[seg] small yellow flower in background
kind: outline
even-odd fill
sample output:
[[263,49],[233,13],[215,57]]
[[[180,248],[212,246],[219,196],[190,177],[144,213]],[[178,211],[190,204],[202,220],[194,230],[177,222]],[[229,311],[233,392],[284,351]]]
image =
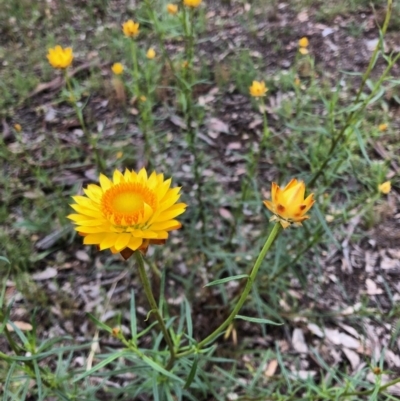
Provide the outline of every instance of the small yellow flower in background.
[[147,99],[147,97],[143,95],[142,96],[141,95],[139,99],[141,100],[139,101],[145,102]]
[[178,10],[178,5],[177,5],[170,3],[167,6],[167,10],[169,14],[173,15],[177,14]]
[[380,192],[384,194],[388,194],[391,190],[391,183],[390,181],[386,181],[378,186],[379,193]]
[[135,23],[133,20],[129,20],[122,24],[122,29],[125,36],[130,37],[134,37],[138,36],[139,32],[139,23]]
[[274,215],[269,221],[279,221],[283,228],[287,228],[293,223],[296,225],[301,225],[301,222],[309,218],[306,214],[315,202],[313,198],[313,194],[311,194],[304,200],[305,192],[305,185],[303,181],[297,181],[297,179],[292,179],[286,186],[286,187],[282,189],[274,182],[272,183],[271,194],[271,201],[265,200],[264,204]]
[[60,69],[64,69],[70,66],[72,62],[74,57],[73,55],[72,48],[66,48],[64,49],[60,46],[58,45],[53,48],[50,48],[48,51],[47,58],[50,64],[53,68]]
[[116,155],[117,160],[118,159],[122,158],[123,154],[123,152],[122,151],[118,151]]
[[15,125],[14,123],[14,128],[17,132],[21,132],[22,130],[22,126],[20,124],[16,123]]
[[154,59],[156,55],[156,53],[154,49],[153,48],[149,48],[146,54],[146,57],[149,59]]
[[120,75],[122,74],[124,70],[124,66],[120,63],[114,63],[111,68],[113,73],[116,75]]
[[249,89],[251,96],[256,97],[261,97],[265,96],[265,95],[268,90],[268,88],[266,88],[264,81],[253,81],[251,87],[250,85]]
[[186,60],[182,62],[182,68],[187,68],[189,65],[188,60],[187,62]]
[[378,129],[381,132],[383,132],[387,130],[388,128],[388,124],[386,123],[381,123],[383,124],[379,124]]
[[114,337],[118,337],[121,331],[120,328],[116,327],[112,329],[112,336]]
[[309,46],[309,42],[307,37],[304,37],[300,39],[298,43],[299,47],[299,52],[303,55],[305,55],[309,53],[308,49],[306,48]]
[[301,82],[299,78],[297,76],[294,81],[295,86],[300,86]]
[[170,188],[171,179],[164,180],[164,175],[154,172],[149,176],[144,168],[137,173],[133,171],[125,170],[124,174],[115,169],[112,180],[101,174],[99,178],[100,185],[91,184],[83,190],[86,196],[73,196],[75,203],[70,206],[77,212],[68,216],[75,224],[75,230],[84,237],[84,245],[97,245],[100,250],[110,249],[114,253],[120,253],[127,260],[136,249],[146,253],[149,244],[164,244],[170,231],[178,229],[182,226],[175,218],[184,212],[187,205],[183,203],[177,203],[180,197],[180,187]]
[[202,2],[202,0],[184,0],[184,5],[188,7],[196,8],[199,7]]
[[298,43],[299,47],[304,48],[308,47],[309,45],[309,41],[307,37],[302,37],[299,41]]

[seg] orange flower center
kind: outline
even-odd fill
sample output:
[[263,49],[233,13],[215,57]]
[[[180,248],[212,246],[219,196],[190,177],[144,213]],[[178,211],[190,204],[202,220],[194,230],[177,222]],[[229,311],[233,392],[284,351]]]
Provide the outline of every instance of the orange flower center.
[[101,210],[106,219],[110,219],[117,225],[125,224],[128,225],[137,224],[140,218],[144,217],[145,207],[146,203],[153,211],[156,209],[157,199],[155,194],[147,187],[139,183],[120,183],[112,187],[105,192],[101,200]]

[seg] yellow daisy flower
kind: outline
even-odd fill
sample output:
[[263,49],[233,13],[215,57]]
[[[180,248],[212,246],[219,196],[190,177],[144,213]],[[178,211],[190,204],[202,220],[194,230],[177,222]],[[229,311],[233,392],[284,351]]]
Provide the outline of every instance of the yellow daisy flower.
[[154,172],[149,176],[144,168],[137,173],[126,169],[124,175],[116,169],[111,180],[101,173],[99,178],[100,186],[91,183],[84,191],[86,196],[73,196],[75,203],[70,206],[78,213],[67,216],[76,224],[75,228],[84,238],[84,244],[98,246],[100,250],[110,249],[114,253],[120,252],[125,259],[129,258],[135,250],[145,252],[150,244],[163,244],[168,237],[168,231],[179,229],[181,225],[175,218],[184,212],[187,205],[183,203],[177,203],[180,197],[180,187],[170,188],[171,179],[164,180],[164,175]]
[[264,81],[253,81],[251,86],[249,87],[250,95],[254,97],[261,97],[265,96],[265,95],[268,90],[268,88],[266,88]]
[[139,32],[139,23],[135,23],[133,20],[129,20],[122,24],[122,29],[125,36],[130,37],[134,37],[138,36]]
[[304,48],[308,47],[309,45],[309,41],[307,37],[302,37],[299,41],[298,43],[299,47]]
[[124,66],[120,63],[114,63],[111,68],[113,73],[116,75],[120,75],[122,74],[124,70]]
[[313,194],[311,194],[304,200],[305,190],[305,185],[303,181],[297,181],[297,179],[292,179],[286,186],[285,188],[281,189],[276,183],[272,183],[271,194],[271,201],[265,200],[263,204],[275,215],[269,220],[274,221],[279,221],[283,228],[287,228],[293,223],[296,225],[301,225],[301,222],[309,218],[306,214],[315,202],[313,198]]
[[153,48],[149,48],[146,54],[146,57],[149,59],[154,59],[156,57],[156,53],[154,49]]
[[70,66],[73,60],[74,56],[72,50],[72,48],[65,48],[65,49],[58,45],[53,48],[50,48],[48,51],[47,58],[50,64],[53,68],[60,69],[64,69]]
[[178,5],[170,3],[167,6],[167,10],[169,14],[173,15],[177,14],[178,10]]
[[386,181],[378,186],[379,193],[380,192],[384,194],[388,194],[391,190],[391,183],[390,181]]

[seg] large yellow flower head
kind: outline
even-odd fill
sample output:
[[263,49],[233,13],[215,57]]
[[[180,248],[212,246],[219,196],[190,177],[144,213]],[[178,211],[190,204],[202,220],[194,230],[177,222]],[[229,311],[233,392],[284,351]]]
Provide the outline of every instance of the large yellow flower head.
[[130,37],[134,37],[138,36],[139,32],[139,23],[135,23],[133,20],[129,20],[122,24],[122,29],[125,36]]
[[267,91],[268,91],[268,88],[266,88],[264,81],[253,81],[251,86],[249,88],[250,95],[254,97],[261,97],[265,96]]
[[202,2],[202,0],[185,0],[183,1],[185,6],[195,8],[199,7]]
[[123,175],[118,169],[114,172],[112,181],[104,175],[100,175],[100,186],[91,183],[84,191],[87,196],[74,196],[73,199],[76,203],[70,206],[78,213],[67,216],[76,224],[75,230],[84,236],[84,244],[98,246],[100,250],[109,249],[114,253],[120,252],[126,260],[135,250],[146,251],[149,244],[163,244],[168,237],[168,231],[179,229],[181,225],[175,218],[184,212],[187,205],[183,203],[177,203],[180,197],[180,187],[170,188],[171,179],[164,180],[163,174],[158,174],[154,172],[149,176],[144,168],[137,172],[126,170]]
[[286,186],[285,188],[281,189],[276,183],[272,183],[271,194],[271,201],[265,200],[264,204],[274,215],[270,220],[279,221],[283,228],[288,228],[293,222],[297,225],[301,225],[301,222],[309,218],[306,214],[315,202],[313,198],[313,194],[311,194],[304,200],[305,190],[305,185],[303,181],[297,181],[297,179],[292,179]]
[[70,66],[74,58],[72,48],[69,47],[64,49],[60,46],[58,45],[53,48],[50,48],[48,51],[47,58],[50,64],[53,68],[60,69],[64,69]]

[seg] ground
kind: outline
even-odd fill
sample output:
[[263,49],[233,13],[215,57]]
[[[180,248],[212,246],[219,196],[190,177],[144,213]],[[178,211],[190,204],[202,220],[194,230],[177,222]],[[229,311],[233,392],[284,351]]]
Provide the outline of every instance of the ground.
[[[201,166],[201,186],[205,219],[200,221],[198,191],[181,105],[166,64],[152,70],[157,81],[152,94],[153,125],[150,159],[146,153],[138,115],[138,101],[115,91],[110,64],[126,59],[129,49],[120,31],[120,24],[129,18],[142,21],[143,32],[138,40],[143,50],[158,44],[140,2],[95,0],[89,5],[71,0],[40,2],[0,0],[0,18],[7,22],[0,27],[0,84],[3,90],[0,107],[3,130],[0,146],[2,168],[0,219],[5,231],[0,234],[0,254],[11,262],[2,264],[6,305],[12,302],[10,319],[27,334],[31,324],[41,341],[61,336],[63,346],[76,346],[73,354],[58,350],[62,363],[53,356],[41,361],[61,374],[95,365],[122,345],[88,318],[88,312],[111,327],[118,326],[128,335],[130,328],[130,299],[134,291],[138,330],[148,327],[148,306],[138,279],[134,262],[84,246],[67,219],[70,197],[98,178],[91,147],[84,141],[82,128],[70,104],[60,97],[64,79],[46,63],[47,48],[57,43],[74,48],[75,58],[71,74],[81,85],[85,121],[97,139],[108,174],[116,168],[140,169],[143,165],[161,171],[183,189],[183,199],[189,206],[180,231],[172,234],[166,246],[151,248],[146,258],[157,300],[164,291],[170,318],[186,314],[186,299],[191,305],[194,339],[203,339],[228,316],[244,284],[233,280],[219,286],[203,287],[212,280],[242,274],[250,268],[272,226],[261,200],[269,198],[271,182],[286,183],[293,175],[308,182],[325,158],[330,131],[339,130],[373,52],[385,14],[384,2],[363,0],[327,2],[313,0],[273,1],[208,1],[199,13],[195,63],[197,82],[194,92],[199,111],[197,149]],[[347,385],[347,393],[372,389],[400,376],[400,194],[399,189],[400,97],[396,78],[385,81],[375,101],[368,106],[351,138],[339,149],[328,170],[312,188],[318,202],[303,228],[284,230],[262,267],[256,285],[240,315],[270,319],[281,326],[258,324],[239,319],[217,343],[217,350],[201,363],[200,379],[209,383],[206,391],[195,381],[191,399],[241,399],[320,400],[337,399]],[[152,388],[140,387],[134,369],[123,370],[124,362],[114,362],[115,376],[92,375],[85,399],[109,399],[129,399],[138,388],[137,399],[153,399]],[[247,92],[253,80],[264,80],[269,88],[266,105],[270,134],[266,148],[261,147],[263,120],[259,109]],[[386,55],[399,52],[400,7],[396,3],[385,41]],[[181,58],[183,39],[175,34],[174,27],[166,25],[166,47],[171,57]],[[400,395],[399,382],[380,393],[365,394],[365,399],[391,400]],[[380,58],[364,91],[367,95],[387,64]],[[308,36],[310,57],[299,58],[298,39]],[[377,184],[391,179],[393,189],[388,195],[376,194]],[[0,361],[0,387],[10,371],[8,365]],[[151,347],[154,339],[149,333],[140,339],[140,347]],[[11,353],[6,337],[0,333],[0,350]],[[400,77],[400,62],[395,63],[390,76]],[[97,350],[87,345],[97,336],[101,340]],[[338,159],[343,161],[335,171],[332,166]],[[342,399],[363,399],[350,394]],[[28,395],[36,399],[34,385]],[[157,274],[164,271],[165,284]],[[132,389],[127,396],[121,389]]]

